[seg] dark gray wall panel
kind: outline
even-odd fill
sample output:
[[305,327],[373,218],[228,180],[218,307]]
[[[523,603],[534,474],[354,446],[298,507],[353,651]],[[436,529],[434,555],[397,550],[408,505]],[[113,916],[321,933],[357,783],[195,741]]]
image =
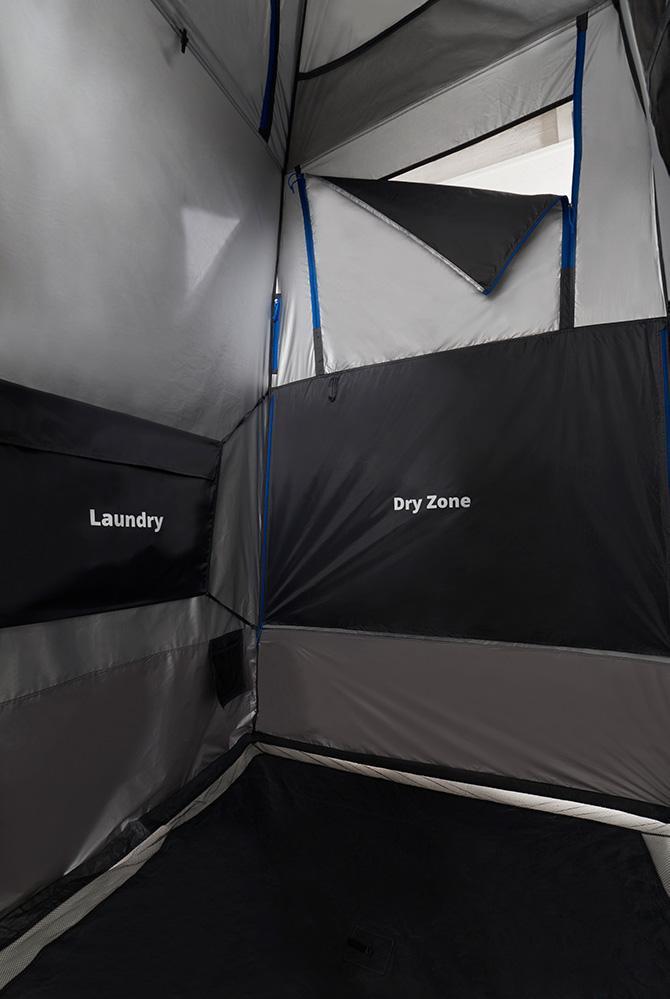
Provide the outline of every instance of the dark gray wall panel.
[[362,53],[319,75],[299,80],[290,161],[304,164],[412,106],[502,59],[594,5],[592,0],[546,0],[542,4],[529,0],[438,0],[401,28]]
[[270,627],[264,631],[260,650],[257,729],[270,735],[348,751],[588,790],[638,801],[670,804],[670,660],[561,649],[373,635],[359,633]]
[[571,95],[573,86],[575,46],[574,21],[564,28],[545,36],[508,59],[495,63],[487,69],[397,114],[329,152],[301,163],[303,170],[321,175],[336,175],[374,178],[405,169],[429,157],[438,156],[515,122]]
[[125,663],[136,661],[177,648],[188,646],[232,628],[230,615],[206,595],[168,603],[157,604],[9,628],[0,629],[0,703],[40,692],[50,687]]
[[209,662],[207,635],[190,645],[131,659],[0,705],[0,743],[3,747],[3,765],[0,771],[0,909],[66,873],[100,847],[119,826],[159,802],[232,744],[249,724],[252,707],[251,694],[242,695],[223,709],[217,704]]

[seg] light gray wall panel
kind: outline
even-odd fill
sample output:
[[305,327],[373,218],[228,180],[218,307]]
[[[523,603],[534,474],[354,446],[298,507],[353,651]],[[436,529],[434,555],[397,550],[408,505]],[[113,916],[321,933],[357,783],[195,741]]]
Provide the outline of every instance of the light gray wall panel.
[[[271,14],[270,0],[155,0],[156,6],[167,14],[177,26],[185,26],[189,30],[192,44],[196,46],[212,72],[246,119],[252,131],[257,131],[260,123],[269,59]],[[269,145],[278,165],[283,164],[288,128],[288,119],[296,60],[296,47],[303,0],[281,0],[278,69],[275,92],[273,124]]]
[[[327,183],[311,176],[307,181],[314,236],[326,372],[552,330],[558,327],[558,303],[560,274],[561,212],[557,209],[541,225],[511,265],[495,292],[487,297],[407,235],[346,198]],[[297,194],[288,194],[284,225],[281,279],[288,307],[284,314],[279,380],[283,383],[314,375],[312,328],[303,226]]]
[[284,193],[284,203],[278,275],[279,285],[282,295],[282,306],[279,359],[279,382],[288,382],[311,376],[315,374],[309,278],[302,213],[297,188],[291,190],[286,183]]
[[266,147],[190,52],[180,54],[176,33],[149,0],[8,0],[3,6],[0,39],[0,325],[0,377],[211,436],[222,437],[257,400],[266,381],[269,304],[273,287],[280,185],[279,172]]
[[670,741],[667,736],[670,713],[670,660],[573,650],[373,635],[363,633],[269,627],[263,633],[259,663],[259,731],[289,739],[358,752],[595,791],[648,802],[670,804]]
[[618,16],[612,5],[590,16],[587,33],[583,99],[583,147],[577,230],[576,281],[576,324],[583,325],[662,316],[666,309],[662,289],[653,201],[651,145],[644,113],[636,93],[622,38]]
[[210,589],[214,596],[252,623],[257,624],[258,607],[260,555],[262,520],[262,495],[265,467],[265,446],[267,426],[267,401],[259,405],[223,446],[221,467],[217,496],[217,504],[210,579]]

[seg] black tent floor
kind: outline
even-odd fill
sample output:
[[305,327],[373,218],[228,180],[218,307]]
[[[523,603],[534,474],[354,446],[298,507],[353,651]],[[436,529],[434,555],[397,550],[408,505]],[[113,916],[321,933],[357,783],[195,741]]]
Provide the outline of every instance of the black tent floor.
[[152,999],[230,997],[237,999],[378,999],[667,999],[670,994],[670,906],[640,835],[600,824],[460,798],[268,756],[258,756],[226,794],[196,818],[172,833],[157,856],[85,919],[45,949],[5,991],[6,999]]

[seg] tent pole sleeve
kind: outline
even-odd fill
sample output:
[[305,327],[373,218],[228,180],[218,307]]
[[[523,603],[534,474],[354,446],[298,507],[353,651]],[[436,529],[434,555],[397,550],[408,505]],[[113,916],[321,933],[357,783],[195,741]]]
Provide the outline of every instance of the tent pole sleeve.
[[565,196],[561,199],[562,209],[562,240],[560,290],[560,308],[559,328],[572,328],[574,324],[574,267],[570,266],[570,261],[573,233],[573,215],[569,199]]
[[663,392],[663,404],[665,423],[666,473],[670,484],[670,400],[669,363],[669,343],[668,345],[669,334],[667,328],[660,333],[661,349]]
[[319,375],[325,372],[317,274],[313,230],[305,175],[296,167],[296,178],[302,210],[309,277],[315,366],[315,373]]
[[577,21],[577,36],[574,83],[573,88],[573,114],[574,154],[571,197],[573,209],[576,213],[579,197],[579,191],[581,172],[582,148],[583,79],[584,75],[586,44],[586,35],[588,20],[588,15],[584,14]]
[[268,415],[267,444],[264,483],[262,522],[261,555],[260,587],[257,634],[257,642],[260,642],[265,616],[267,581],[268,544],[270,494],[270,484],[272,449],[274,414],[276,397],[273,391],[270,396]]
[[270,0],[270,24],[268,54],[268,64],[259,127],[258,131],[265,141],[269,141],[272,127],[279,56],[280,22],[280,0]]
[[281,315],[282,295],[279,293],[273,297],[272,312],[271,337],[271,375],[275,375],[278,373],[279,351],[279,345],[281,325]]
[[582,155],[582,133],[583,87],[586,47],[586,34],[588,22],[588,15],[584,14],[577,18],[576,24],[577,32],[573,94],[573,125],[574,147],[573,166],[570,203],[563,202],[563,243],[562,256],[559,327],[564,328],[573,328],[575,323],[575,280],[577,223]]

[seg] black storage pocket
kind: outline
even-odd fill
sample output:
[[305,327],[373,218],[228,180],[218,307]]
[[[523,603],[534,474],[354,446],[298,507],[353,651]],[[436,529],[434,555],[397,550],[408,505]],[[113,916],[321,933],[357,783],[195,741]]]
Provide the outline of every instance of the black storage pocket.
[[223,708],[231,701],[245,691],[244,664],[244,632],[242,628],[213,639],[209,646],[209,655],[216,692],[219,702]]
[[23,624],[181,598],[206,592],[220,443],[138,418],[0,381],[0,522],[2,526],[3,571],[0,575],[0,626]]

